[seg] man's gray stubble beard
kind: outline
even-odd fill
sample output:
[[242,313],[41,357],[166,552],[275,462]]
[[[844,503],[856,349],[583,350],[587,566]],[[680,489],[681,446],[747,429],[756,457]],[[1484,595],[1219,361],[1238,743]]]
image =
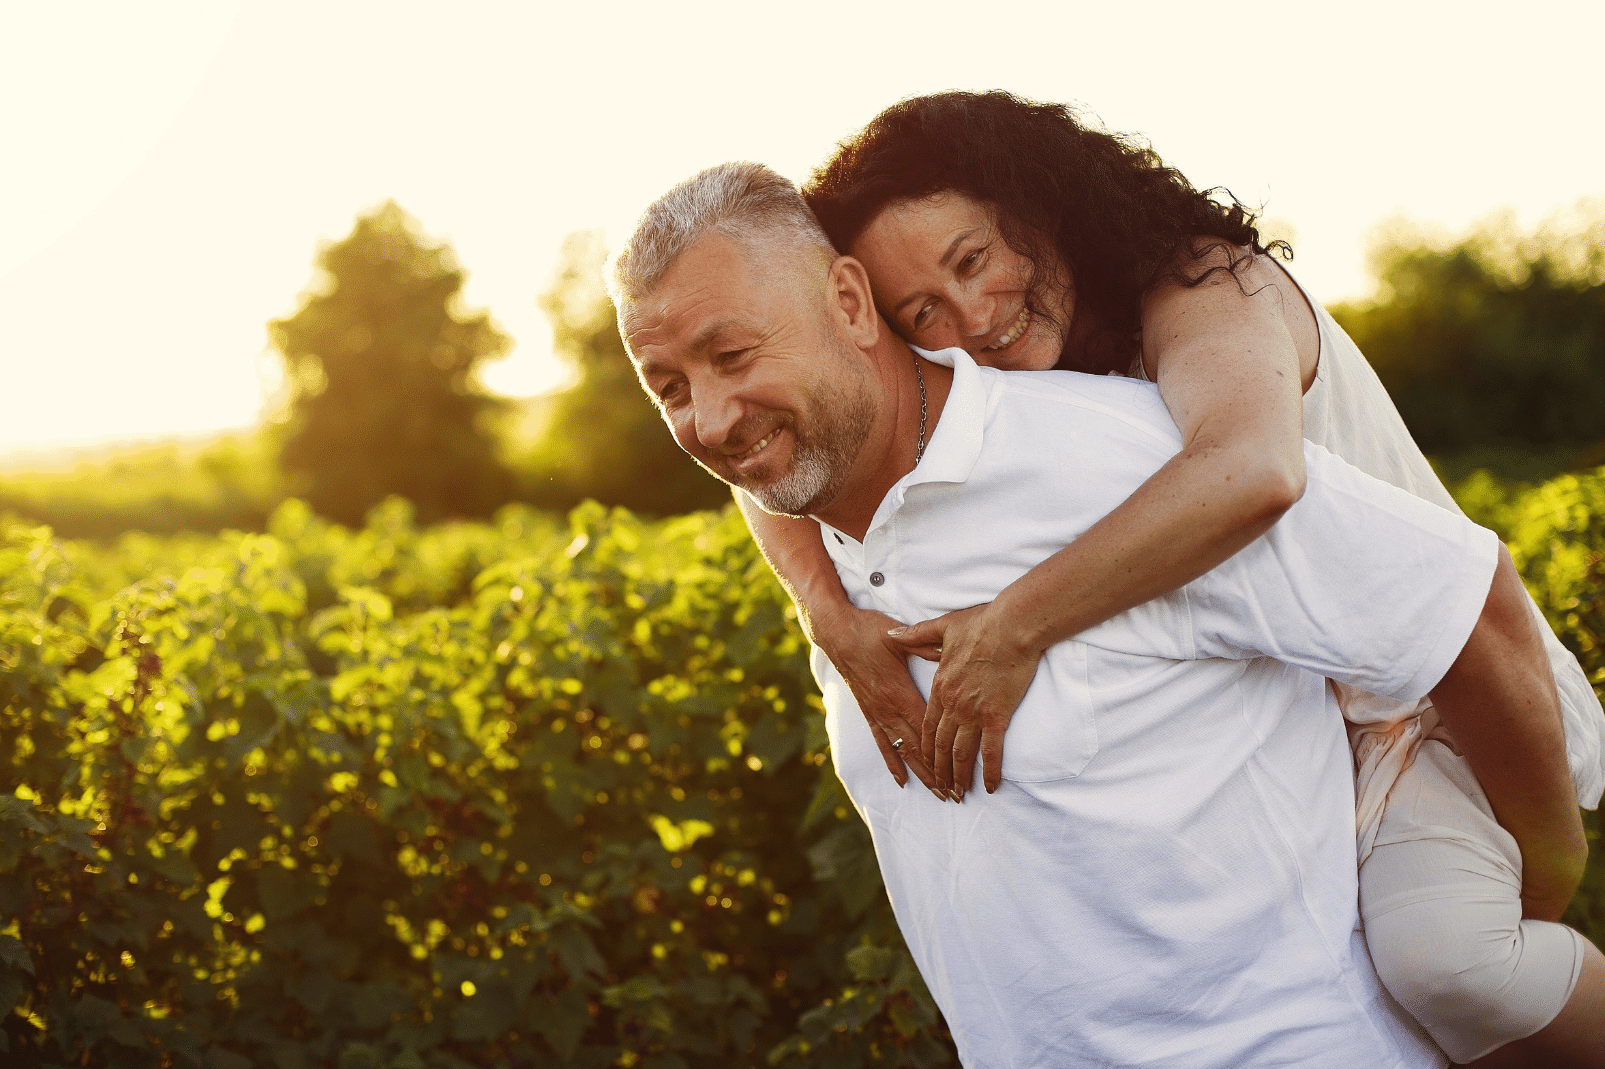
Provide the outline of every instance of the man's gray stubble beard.
[[768,486],[745,490],[762,509],[773,514],[800,517],[814,513],[829,505],[840,493],[874,421],[875,405],[862,377],[809,405],[809,414],[814,425],[806,442],[794,422],[792,426],[797,440],[791,467]]

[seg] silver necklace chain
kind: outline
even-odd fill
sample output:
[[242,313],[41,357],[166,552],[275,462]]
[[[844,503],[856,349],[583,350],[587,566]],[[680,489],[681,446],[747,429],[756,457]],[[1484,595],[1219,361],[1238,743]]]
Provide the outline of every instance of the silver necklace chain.
[[920,424],[914,463],[916,467],[922,458],[925,446],[926,436],[927,404],[926,390],[918,358],[916,356],[914,363],[920,391],[921,405]]

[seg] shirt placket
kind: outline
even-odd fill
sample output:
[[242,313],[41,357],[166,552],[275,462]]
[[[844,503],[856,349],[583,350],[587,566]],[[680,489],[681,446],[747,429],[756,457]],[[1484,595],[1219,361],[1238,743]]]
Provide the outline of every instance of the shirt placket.
[[891,536],[891,524],[882,524],[868,532],[862,550],[862,573],[874,608],[896,619],[902,619],[900,602],[902,585],[896,567],[895,541]]

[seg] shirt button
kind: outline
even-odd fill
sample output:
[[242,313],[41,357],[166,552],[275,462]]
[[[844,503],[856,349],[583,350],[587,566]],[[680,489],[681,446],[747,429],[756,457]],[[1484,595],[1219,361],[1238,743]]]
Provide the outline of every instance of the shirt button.
[[872,572],[868,579],[872,585],[878,587],[884,584],[885,579],[882,573],[878,572]]

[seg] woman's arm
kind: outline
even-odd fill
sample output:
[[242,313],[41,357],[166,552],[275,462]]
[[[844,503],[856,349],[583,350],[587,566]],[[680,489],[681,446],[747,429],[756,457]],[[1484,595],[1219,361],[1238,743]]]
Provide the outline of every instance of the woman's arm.
[[738,490],[733,494],[763,555],[796,604],[805,635],[827,655],[848,684],[871,729],[888,768],[900,786],[906,785],[908,768],[941,799],[947,796],[935,790],[935,781],[920,754],[918,742],[926,704],[909,676],[906,653],[888,639],[888,630],[898,622],[882,614],[861,610],[852,605],[822,544],[818,524],[811,520],[775,516],[761,510],[748,495]]
[[[923,748],[941,787],[968,791],[978,752],[988,792],[1000,783],[1003,733],[1048,646],[1199,577],[1265,532],[1303,493],[1302,393],[1315,371],[1318,344],[1313,315],[1292,282],[1263,255],[1231,275],[1223,271],[1195,288],[1167,284],[1149,295],[1143,314],[1143,360],[1182,434],[1184,448],[1121,505],[1071,544],[1010,585],[991,603],[923,622],[892,636],[911,652],[940,659],[924,724]],[[1226,250],[1216,249],[1204,263],[1226,264]]]

